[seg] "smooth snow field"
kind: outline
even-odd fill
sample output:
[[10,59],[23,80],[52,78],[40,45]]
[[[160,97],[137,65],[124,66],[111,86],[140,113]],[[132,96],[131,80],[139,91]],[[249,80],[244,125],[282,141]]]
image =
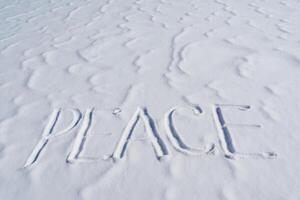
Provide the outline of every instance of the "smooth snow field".
[[0,0],[0,200],[300,200],[300,0],[294,0]]

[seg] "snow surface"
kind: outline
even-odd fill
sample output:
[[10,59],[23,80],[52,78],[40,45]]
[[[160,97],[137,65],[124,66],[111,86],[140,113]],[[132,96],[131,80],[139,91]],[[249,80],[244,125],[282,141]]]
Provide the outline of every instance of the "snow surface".
[[300,134],[300,0],[37,0],[0,0],[0,200],[51,200],[55,199],[70,200],[118,200],[180,200],[184,199],[195,200],[300,200]]

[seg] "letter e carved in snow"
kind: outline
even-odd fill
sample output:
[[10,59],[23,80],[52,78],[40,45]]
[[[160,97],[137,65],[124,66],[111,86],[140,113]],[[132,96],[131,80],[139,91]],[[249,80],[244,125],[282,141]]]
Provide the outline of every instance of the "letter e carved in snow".
[[254,127],[260,128],[262,126],[255,124],[230,124],[226,123],[223,114],[221,107],[226,106],[238,108],[239,110],[246,111],[250,109],[250,106],[246,105],[215,105],[213,108],[213,113],[215,121],[217,127],[220,140],[221,146],[224,151],[226,157],[231,159],[248,157],[259,158],[276,158],[277,154],[274,152],[251,153],[243,153],[237,152],[234,143],[231,133],[229,130],[230,125],[231,126]]

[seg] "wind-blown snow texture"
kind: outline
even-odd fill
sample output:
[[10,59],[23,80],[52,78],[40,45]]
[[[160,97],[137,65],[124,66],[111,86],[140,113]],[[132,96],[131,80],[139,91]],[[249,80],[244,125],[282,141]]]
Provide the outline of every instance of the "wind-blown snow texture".
[[177,200],[185,199],[234,200],[295,200],[300,199],[300,134],[300,0],[63,0],[0,0],[0,199],[7,200],[51,200],[55,199],[72,200],[116,199]]

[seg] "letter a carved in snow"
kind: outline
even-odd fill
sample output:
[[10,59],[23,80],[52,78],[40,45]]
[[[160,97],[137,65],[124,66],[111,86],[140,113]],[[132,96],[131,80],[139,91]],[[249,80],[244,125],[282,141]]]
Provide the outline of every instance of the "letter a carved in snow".
[[114,160],[118,160],[123,158],[130,141],[132,135],[135,127],[140,119],[144,122],[145,128],[154,149],[156,155],[158,159],[159,159],[169,154],[168,150],[162,139],[161,139],[157,130],[155,124],[154,120],[150,117],[146,108],[138,108],[124,130],[121,136],[113,153],[112,157]]

